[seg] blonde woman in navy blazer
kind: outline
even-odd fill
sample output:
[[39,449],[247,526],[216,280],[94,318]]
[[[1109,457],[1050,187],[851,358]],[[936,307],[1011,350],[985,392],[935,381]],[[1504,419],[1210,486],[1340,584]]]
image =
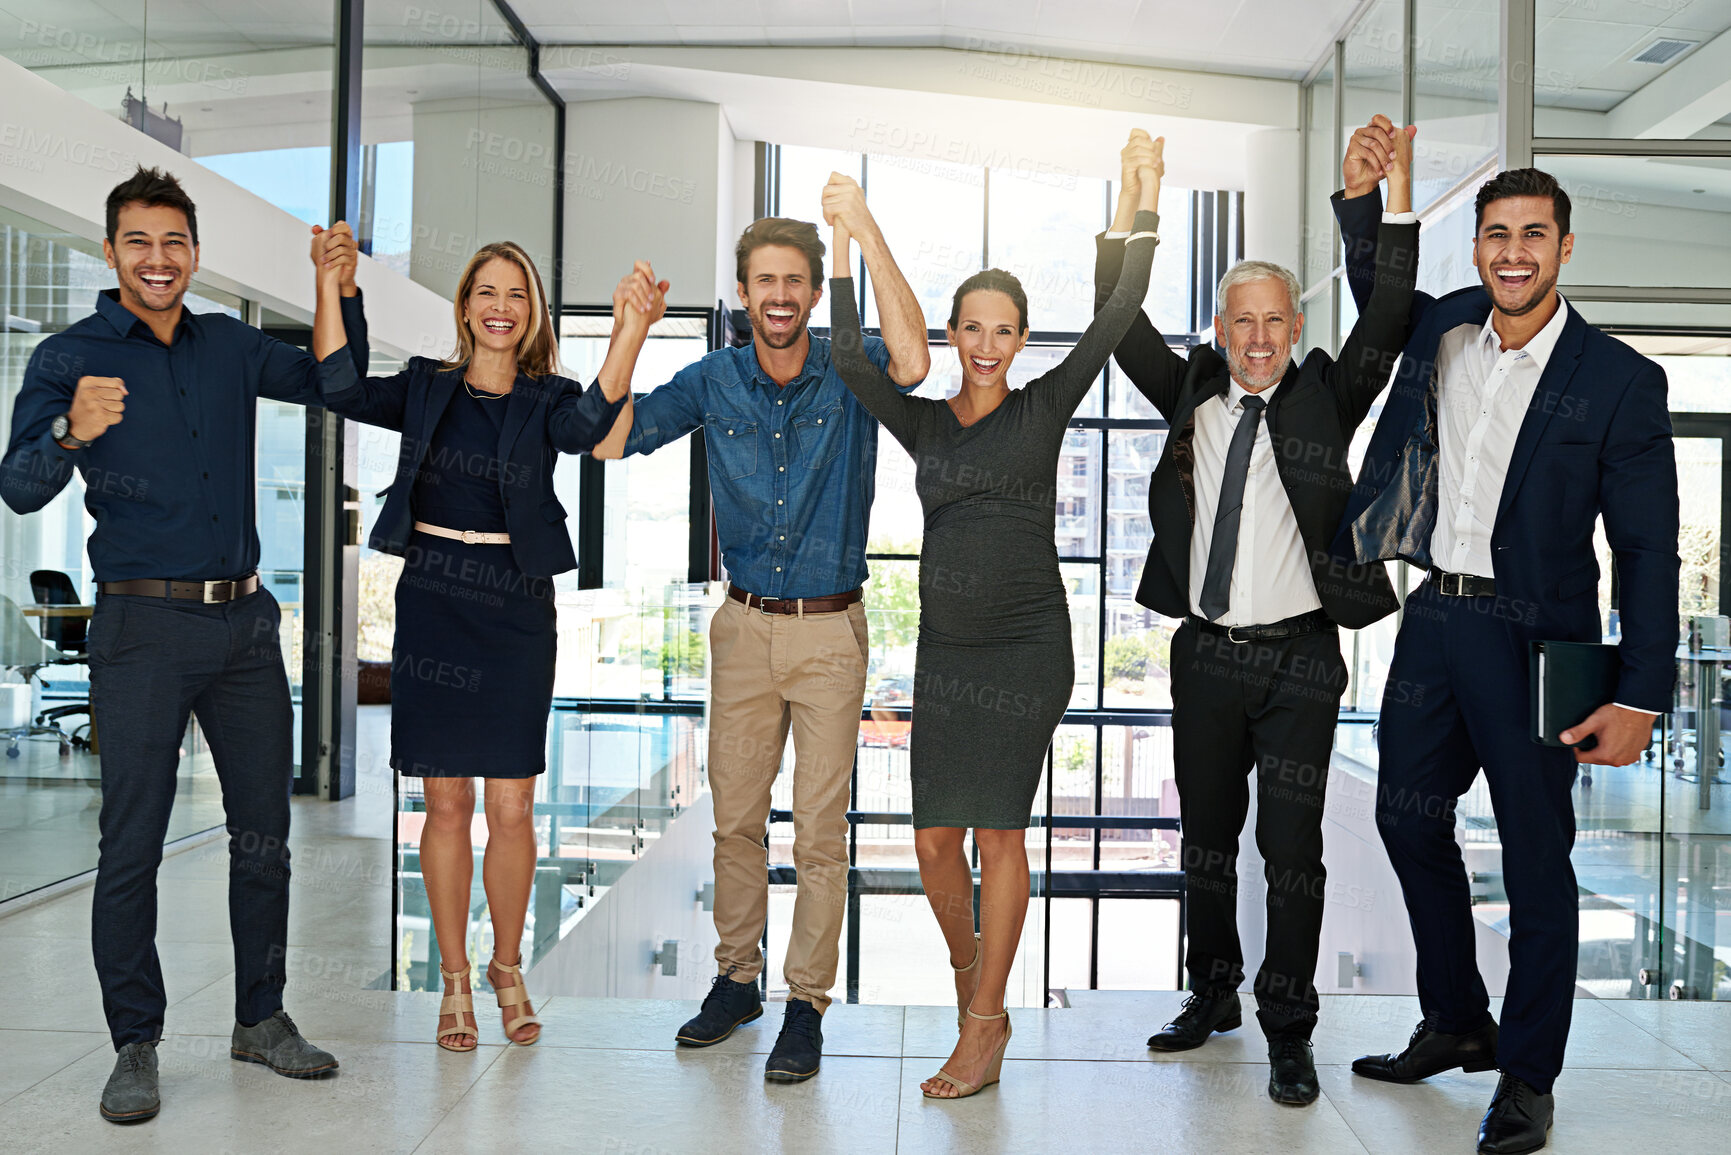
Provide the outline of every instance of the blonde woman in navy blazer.
[[[520,949],[537,856],[533,820],[536,777],[543,772],[557,637],[552,577],[577,565],[564,510],[553,491],[553,472],[559,453],[587,453],[606,434],[623,404],[648,326],[665,311],[665,287],[641,261],[614,294],[615,336],[596,383],[587,388],[558,374],[556,333],[534,263],[516,243],[487,244],[469,260],[454,298],[457,349],[447,361],[415,357],[395,376],[366,379],[364,396],[336,413],[402,433],[397,475],[368,544],[406,559],[397,587],[392,669],[392,764],[402,775],[421,777],[427,808],[420,861],[441,958],[463,963],[442,973],[447,984],[436,1041],[447,1050],[472,1051],[478,1040],[469,986],[468,937],[476,776],[483,779],[488,836],[482,872],[496,945],[486,974],[500,1004],[506,1038],[523,1046],[537,1041],[540,1028],[522,984]],[[346,326],[341,297],[351,295],[356,246],[342,223],[313,240],[320,285],[313,346],[326,356],[350,342],[357,361],[366,347],[365,317],[351,301]]]

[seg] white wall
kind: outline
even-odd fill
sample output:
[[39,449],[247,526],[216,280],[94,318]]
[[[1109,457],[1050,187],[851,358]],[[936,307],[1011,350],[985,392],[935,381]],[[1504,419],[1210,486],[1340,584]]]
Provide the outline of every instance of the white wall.
[[1301,135],[1297,130],[1271,129],[1252,135],[1245,143],[1246,187],[1244,202],[1244,258],[1270,261],[1295,272],[1299,269],[1300,250],[1299,189],[1295,174],[1300,173]]
[[572,103],[568,108],[565,249],[566,261],[565,302],[573,304],[609,303],[614,287],[638,259],[649,259],[660,278],[670,281],[669,304],[680,306],[713,306],[720,286],[733,284],[730,229],[733,216],[734,144],[728,121],[719,104],[647,98]]
[[[91,241],[100,241],[104,231],[104,201],[109,190],[132,172],[135,164],[163,167],[175,173],[199,208],[201,279],[221,289],[261,302],[278,312],[310,322],[314,303],[314,283],[308,258],[309,228],[297,219],[11,61],[0,58],[0,205]],[[401,355],[441,348],[449,343],[449,306],[433,293],[363,257],[359,280],[366,294],[371,339],[377,348]]]

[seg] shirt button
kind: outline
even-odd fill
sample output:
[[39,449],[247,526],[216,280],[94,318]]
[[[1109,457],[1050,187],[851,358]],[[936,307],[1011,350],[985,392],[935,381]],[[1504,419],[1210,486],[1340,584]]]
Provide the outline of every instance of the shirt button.
[[775,568],[775,572],[782,572],[782,567],[778,566],[776,567]]
[[785,541],[785,535],[779,535],[779,540]]
[[729,436],[734,436],[734,429],[728,429],[727,432]]
[[778,472],[785,472],[785,467],[778,467]]
[[777,505],[779,506],[784,504],[784,502],[781,498],[777,500]]
[[212,521],[215,522],[219,521],[219,515],[212,515]]
[[208,480],[209,476],[208,472],[204,472],[202,475],[204,479]]
[[179,392],[181,396],[186,396],[186,390],[182,388]]
[[198,431],[195,429],[191,431],[191,435],[194,439],[198,437]]
[[820,418],[816,420],[816,424],[821,425],[823,424],[823,420],[824,419]]
[[778,432],[774,434],[775,439],[780,439],[782,435]]

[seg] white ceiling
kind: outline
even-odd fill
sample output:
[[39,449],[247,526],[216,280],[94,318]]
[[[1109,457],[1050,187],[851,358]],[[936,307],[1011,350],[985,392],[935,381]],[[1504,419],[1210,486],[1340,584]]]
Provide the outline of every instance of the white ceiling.
[[665,45],[940,47],[998,52],[1031,52],[1093,60],[1286,79],[1302,79],[1360,3],[1355,0],[1001,0],[513,0],[514,10],[542,43]]

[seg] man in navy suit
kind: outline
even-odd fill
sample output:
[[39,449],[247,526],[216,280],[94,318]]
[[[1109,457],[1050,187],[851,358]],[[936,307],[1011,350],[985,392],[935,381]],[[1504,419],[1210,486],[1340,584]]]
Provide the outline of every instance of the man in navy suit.
[[[1399,557],[1430,573],[1406,604],[1384,696],[1379,737],[1378,827],[1402,885],[1417,950],[1417,986],[1424,1018],[1400,1054],[1365,1056],[1352,1065],[1360,1076],[1407,1084],[1453,1068],[1502,1071],[1480,1130],[1478,1151],[1497,1155],[1543,1148],[1553,1116],[1552,1084],[1562,1067],[1573,999],[1578,943],[1577,884],[1569,856],[1575,833],[1572,793],[1577,763],[1626,766],[1649,744],[1653,717],[1671,705],[1677,635],[1679,497],[1664,373],[1657,365],[1584,321],[1556,291],[1559,269],[1571,258],[1570,199],[1549,173],[1521,168],[1500,173],[1479,189],[1473,254],[1482,284],[1438,298],[1415,297],[1414,326],[1343,521],[1335,552],[1358,563]],[[1528,643],[1535,640],[1601,641],[1593,529],[1601,515],[1621,585],[1621,670],[1615,697],[1562,736],[1575,750],[1536,744],[1529,705]],[[1455,806],[1483,768],[1498,825],[1509,910],[1509,972],[1500,1030],[1475,961],[1472,902],[1455,831]],[[1348,234],[1361,236],[1381,207],[1372,194],[1392,149],[1393,126],[1380,119],[1358,132],[1337,214]],[[1347,255],[1355,295],[1368,296],[1369,253]]]

